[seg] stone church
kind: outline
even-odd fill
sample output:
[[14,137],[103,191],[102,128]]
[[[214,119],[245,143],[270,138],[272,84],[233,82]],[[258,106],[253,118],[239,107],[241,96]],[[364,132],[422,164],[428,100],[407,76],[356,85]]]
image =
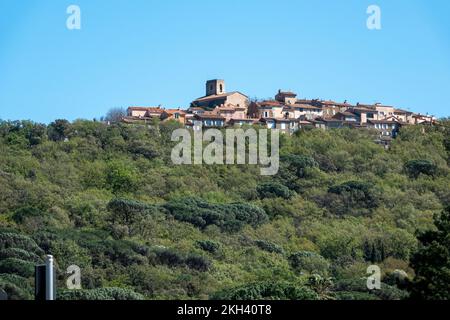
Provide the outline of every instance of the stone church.
[[247,108],[249,102],[249,98],[245,95],[237,91],[227,93],[225,86],[225,80],[216,79],[214,80],[210,80],[206,82],[206,95],[195,100],[191,104],[191,106],[196,107],[200,107],[211,110],[217,107],[225,106],[224,107],[230,106],[241,108]]

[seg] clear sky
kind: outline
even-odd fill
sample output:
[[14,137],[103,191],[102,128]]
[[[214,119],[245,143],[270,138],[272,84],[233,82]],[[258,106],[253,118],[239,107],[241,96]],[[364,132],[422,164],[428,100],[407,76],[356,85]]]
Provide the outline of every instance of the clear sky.
[[[0,119],[29,119],[41,122],[48,122],[58,118],[98,118],[114,107],[162,105],[167,108],[188,107],[191,100],[204,95],[204,81],[215,78],[225,78],[228,91],[238,90],[252,97],[264,98],[273,97],[279,88],[297,92],[301,98],[317,98],[366,103],[380,102],[415,111],[449,117],[450,61],[450,1],[442,0],[189,0],[0,0]],[[367,6],[375,4],[381,8],[382,30],[370,30],[366,28]],[[81,10],[81,30],[66,29],[67,6],[77,4]]]

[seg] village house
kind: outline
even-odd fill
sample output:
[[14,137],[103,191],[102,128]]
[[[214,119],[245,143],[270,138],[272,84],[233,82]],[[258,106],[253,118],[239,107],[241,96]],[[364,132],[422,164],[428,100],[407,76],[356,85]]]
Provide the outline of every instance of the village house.
[[413,112],[405,110],[399,109],[394,109],[394,116],[399,120],[406,123],[413,124],[414,122]]
[[247,96],[241,93],[236,91],[227,93],[225,87],[225,80],[214,79],[216,80],[210,80],[206,82],[206,95],[202,97],[198,98],[191,103],[191,106],[196,107],[201,107],[206,109],[211,110],[218,106],[225,106],[232,105],[238,107],[242,107],[247,108],[249,100]]
[[379,120],[382,120],[394,115],[395,109],[394,107],[390,106],[381,105],[380,103],[376,103],[374,106],[376,111],[377,111]]
[[224,127],[225,125],[225,118],[219,115],[211,113],[212,112],[206,112],[202,114],[196,114],[191,121],[192,121],[193,126],[194,130],[200,130],[201,127],[205,128],[218,127],[216,128]]
[[426,124],[431,125],[436,123],[436,118],[432,116],[419,114],[413,114],[412,116],[413,120],[413,124]]
[[300,103],[296,98],[296,94],[292,92],[286,92],[279,90],[275,97],[275,100],[267,100],[259,102],[252,102],[249,108],[249,115],[252,117],[262,118],[289,119],[297,119],[301,118],[305,120],[310,120],[323,115],[323,111],[320,105],[316,105],[305,103]]
[[358,123],[361,124],[361,121],[360,116],[354,113],[347,111],[341,111],[343,112],[339,112],[331,118],[339,120],[346,122]]
[[323,115],[323,109],[319,107],[310,105],[302,104],[296,104],[291,107],[294,109],[294,114],[296,118],[300,118],[304,120],[311,120],[318,117],[322,117]]
[[283,104],[288,105],[297,103],[297,94],[287,91],[289,92],[284,92],[280,89],[276,95],[275,98],[275,100]]
[[322,114],[324,118],[331,118],[339,112],[344,112],[353,107],[354,106],[350,104],[345,101],[343,103],[339,103],[334,101],[329,100],[327,101],[313,100],[311,104],[315,106],[320,106],[322,110]]
[[282,118],[284,117],[283,113],[284,105],[276,100],[266,100],[268,101],[256,102],[252,102],[249,108],[249,113],[250,117],[259,118]]
[[185,124],[186,122],[186,116],[187,112],[183,110],[179,109],[167,109],[169,110],[164,110],[164,111],[161,115],[161,120],[165,120],[163,121],[169,120],[173,120],[178,122],[182,124]]
[[223,106],[217,107],[211,112],[220,116],[224,117],[226,122],[228,122],[233,119],[246,119],[247,117],[247,108],[243,107],[238,107],[230,104],[227,106]]
[[407,125],[407,123],[398,121],[395,117],[392,116],[382,120],[369,120],[368,123],[368,128],[376,130],[379,134],[380,136],[394,138],[398,135],[399,131],[402,126]]
[[162,115],[165,110],[160,106],[156,107],[139,107],[133,106],[135,107],[129,107],[127,110],[127,115],[128,117],[141,118],[153,118],[158,117],[158,118]]

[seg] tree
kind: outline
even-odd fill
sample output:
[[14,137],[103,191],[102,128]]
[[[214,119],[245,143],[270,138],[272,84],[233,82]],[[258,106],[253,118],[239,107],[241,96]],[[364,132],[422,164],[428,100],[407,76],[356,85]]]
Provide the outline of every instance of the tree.
[[418,250],[413,256],[410,263],[416,274],[410,286],[411,298],[415,299],[436,300],[446,300],[450,299],[450,209],[448,206],[439,216],[435,218],[435,222],[436,230],[427,231],[419,235],[418,239],[421,245]]
[[71,124],[68,120],[62,119],[58,119],[51,123],[48,127],[48,136],[50,140],[57,141],[64,141],[68,136],[71,131]]
[[313,252],[304,251],[300,251],[293,254],[289,256],[289,261],[293,269],[294,269],[300,272],[305,272],[311,274],[327,275],[330,266],[328,262],[325,258],[320,255]]
[[412,161],[408,161],[405,165],[405,169],[409,176],[416,179],[418,178],[420,174],[422,174],[430,176],[434,176],[437,172],[437,167],[432,161],[428,160],[410,160]]
[[125,109],[123,108],[111,108],[107,113],[105,116],[104,120],[112,123],[116,123],[122,121],[123,117],[125,117],[127,114]]
[[106,177],[107,183],[114,194],[126,192],[131,192],[135,189],[137,184],[138,176],[134,168],[124,162],[116,160],[114,160],[110,162],[109,161],[107,170],[108,170]]
[[266,182],[262,184],[261,184],[257,187],[257,191],[261,199],[262,198],[270,198],[279,197],[285,199],[290,199],[293,195],[294,193],[287,187],[277,182]]

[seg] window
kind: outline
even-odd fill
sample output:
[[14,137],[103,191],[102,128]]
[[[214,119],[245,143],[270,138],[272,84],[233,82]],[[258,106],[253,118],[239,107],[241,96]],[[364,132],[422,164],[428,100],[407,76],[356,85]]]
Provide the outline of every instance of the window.
[[223,91],[223,86],[224,85],[220,84],[220,93],[224,92]]
[[179,119],[180,116],[179,113],[175,113],[174,116],[175,119]]
[[284,129],[282,130],[286,129],[286,124],[285,123],[281,123],[281,129]]

